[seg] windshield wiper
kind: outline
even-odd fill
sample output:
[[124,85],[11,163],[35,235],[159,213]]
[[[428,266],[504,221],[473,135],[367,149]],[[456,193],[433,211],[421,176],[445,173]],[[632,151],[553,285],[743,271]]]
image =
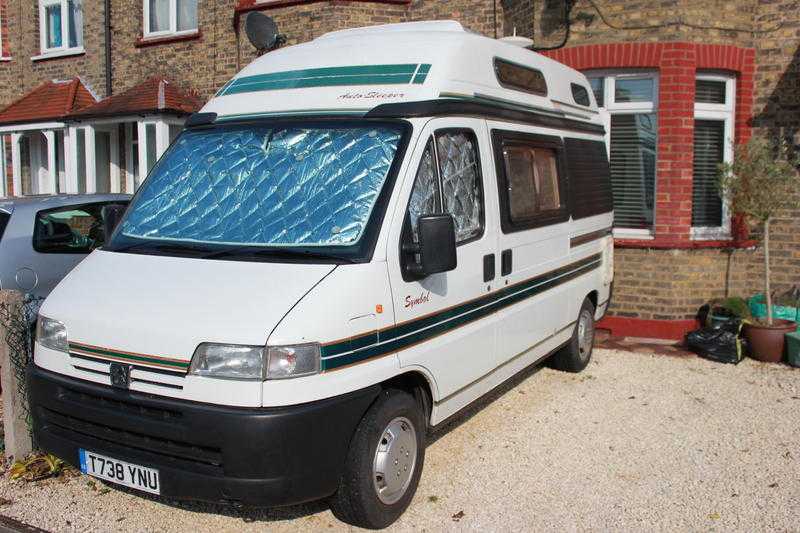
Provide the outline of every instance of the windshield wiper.
[[183,253],[190,252],[194,255],[202,253],[208,252],[207,248],[198,247],[189,245],[169,244],[161,244],[145,241],[143,242],[137,242],[129,245],[111,249],[108,251],[117,252],[128,252],[141,249],[141,251],[153,251],[163,253]]
[[304,250],[298,250],[283,248],[264,248],[249,246],[242,246],[213,252],[202,256],[203,259],[217,259],[229,257],[245,256],[264,257],[282,257],[301,258],[321,260],[329,260],[338,263],[344,262],[349,263],[355,263],[353,259],[337,255],[303,249]]

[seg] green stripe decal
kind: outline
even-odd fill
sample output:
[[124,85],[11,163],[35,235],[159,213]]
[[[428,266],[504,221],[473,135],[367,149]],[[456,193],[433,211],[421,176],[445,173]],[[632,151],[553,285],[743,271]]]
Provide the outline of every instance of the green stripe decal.
[[329,370],[391,353],[412,345],[435,337],[449,330],[462,326],[541,293],[598,268],[601,260],[600,253],[587,258],[472,301],[452,307],[441,312],[399,325],[380,332],[376,343],[374,335],[358,337],[322,347],[322,370]]
[[180,370],[187,370],[190,363],[178,360],[163,359],[151,357],[144,355],[132,354],[121,352],[74,343],[69,343],[70,352],[88,354],[102,358],[107,357],[129,361],[132,363],[137,363],[155,365]]
[[385,65],[370,65],[335,67],[294,70],[242,77],[230,81],[219,91],[218,96],[252,92],[315,87],[330,87],[337,86],[424,83],[431,68],[431,64],[387,64]]

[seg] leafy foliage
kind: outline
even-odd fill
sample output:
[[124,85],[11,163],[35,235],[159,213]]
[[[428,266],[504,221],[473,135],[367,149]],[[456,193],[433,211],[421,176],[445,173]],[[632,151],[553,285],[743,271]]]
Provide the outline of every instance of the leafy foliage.
[[733,162],[721,164],[719,185],[724,198],[730,203],[733,212],[745,215],[750,219],[763,225],[764,256],[765,270],[764,285],[767,309],[766,325],[772,326],[773,322],[770,267],[770,222],[780,209],[789,208],[800,185],[800,177],[797,171],[799,160],[785,141],[775,142],[760,136],[754,136],[746,143],[735,147]]
[[12,480],[21,479],[28,481],[35,481],[59,475],[64,467],[64,462],[57,457],[51,454],[33,454],[24,460],[14,462],[10,469],[10,476]]
[[800,187],[800,179],[796,170],[800,161],[785,142],[775,142],[760,136],[754,136],[746,143],[735,147],[733,162],[721,164],[719,185],[722,193],[730,204],[733,213],[746,215],[754,222],[763,223],[775,216],[776,212],[789,207],[795,191]]

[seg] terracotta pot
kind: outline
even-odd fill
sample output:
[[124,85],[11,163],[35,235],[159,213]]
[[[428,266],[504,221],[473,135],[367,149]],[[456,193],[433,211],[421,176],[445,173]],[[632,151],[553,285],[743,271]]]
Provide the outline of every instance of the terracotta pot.
[[751,357],[762,362],[771,362],[775,363],[780,362],[783,358],[785,339],[785,334],[794,332],[797,326],[795,322],[779,319],[773,319],[773,326],[746,323],[743,328],[743,332],[750,344]]

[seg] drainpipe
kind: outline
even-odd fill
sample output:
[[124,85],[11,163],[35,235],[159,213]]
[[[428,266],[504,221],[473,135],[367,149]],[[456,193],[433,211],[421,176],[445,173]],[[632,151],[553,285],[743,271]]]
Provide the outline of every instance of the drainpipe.
[[111,53],[111,4],[110,0],[104,0],[105,18],[105,70],[106,92],[106,97],[111,96],[112,94],[112,76]]

